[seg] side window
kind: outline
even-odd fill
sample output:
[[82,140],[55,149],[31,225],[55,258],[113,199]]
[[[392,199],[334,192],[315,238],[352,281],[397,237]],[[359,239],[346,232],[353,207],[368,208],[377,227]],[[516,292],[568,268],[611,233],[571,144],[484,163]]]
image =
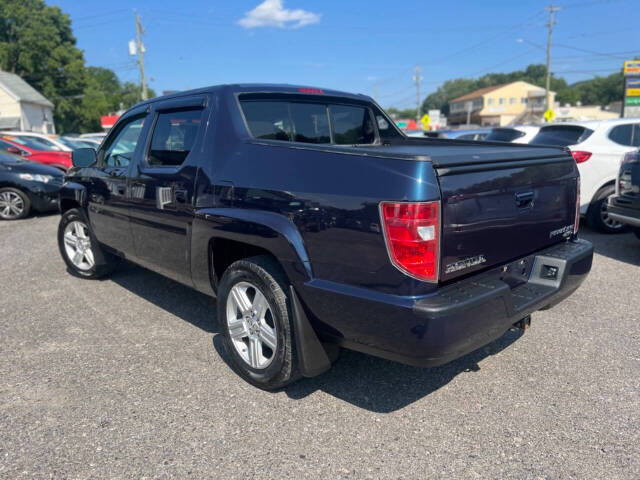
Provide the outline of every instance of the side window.
[[632,142],[633,124],[627,124],[623,125],[619,125],[615,127],[611,130],[609,134],[609,138],[616,143],[627,146],[631,146],[634,144]]
[[290,109],[294,132],[294,141],[308,143],[322,144],[330,142],[330,133],[326,106],[321,104],[305,103],[290,103]]
[[375,129],[370,115],[367,108],[356,106],[331,105],[330,109],[335,144],[370,144],[375,142]]
[[143,126],[144,117],[132,120],[122,128],[113,140],[108,145],[105,150],[102,162],[104,167],[127,167],[131,161]]
[[633,127],[631,141],[631,146],[638,147],[640,147],[640,124],[637,123],[633,125]]
[[153,131],[150,150],[147,159],[148,166],[179,166],[183,163],[193,147],[201,124],[202,110],[198,109],[192,109],[159,113]]

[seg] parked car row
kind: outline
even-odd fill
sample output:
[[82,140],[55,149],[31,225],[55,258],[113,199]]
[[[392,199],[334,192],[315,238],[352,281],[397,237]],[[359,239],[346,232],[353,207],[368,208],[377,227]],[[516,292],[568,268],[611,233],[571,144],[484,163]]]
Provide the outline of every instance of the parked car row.
[[[620,221],[618,217],[609,214],[609,200],[615,193],[615,182],[621,162],[627,153],[632,152],[640,147],[640,118],[622,118],[611,120],[575,122],[544,125],[523,125],[467,130],[446,130],[422,135],[432,137],[434,133],[441,138],[454,138],[458,140],[478,140],[566,147],[570,150],[578,166],[581,177],[581,195],[580,214],[594,228],[604,233],[616,233],[628,230],[628,225]],[[419,136],[416,132],[410,136]]]

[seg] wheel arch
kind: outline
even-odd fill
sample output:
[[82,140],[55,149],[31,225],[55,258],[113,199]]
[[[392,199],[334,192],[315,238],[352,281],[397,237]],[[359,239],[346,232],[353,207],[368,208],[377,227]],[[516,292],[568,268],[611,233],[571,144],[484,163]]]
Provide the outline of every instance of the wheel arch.
[[218,282],[225,269],[234,261],[256,255],[266,254],[272,256],[278,263],[291,283],[296,284],[310,280],[312,276],[311,266],[302,237],[293,222],[286,217],[277,213],[260,211],[222,208],[223,209],[208,209],[198,212],[194,221],[192,236],[192,276],[195,286],[200,290],[215,294]]
[[73,208],[83,208],[86,204],[86,190],[83,185],[73,182],[66,182],[60,190],[60,212],[63,213]]

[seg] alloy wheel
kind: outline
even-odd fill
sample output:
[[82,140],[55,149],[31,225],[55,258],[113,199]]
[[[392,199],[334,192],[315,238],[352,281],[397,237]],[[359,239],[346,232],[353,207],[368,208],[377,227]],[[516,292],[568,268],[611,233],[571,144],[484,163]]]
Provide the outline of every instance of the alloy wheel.
[[80,270],[86,271],[91,269],[95,264],[94,256],[91,246],[91,241],[87,225],[79,221],[72,221],[65,227],[64,234],[64,246],[66,254],[73,265]]
[[611,229],[620,229],[624,227],[624,224],[615,220],[609,216],[608,212],[608,208],[607,199],[605,199],[601,204],[600,214],[602,222]]
[[277,349],[277,332],[273,311],[265,295],[254,284],[244,281],[234,285],[229,293],[226,306],[228,333],[235,350],[245,363],[255,369],[263,369],[269,366],[275,357]]
[[24,200],[17,193],[10,191],[0,192],[0,217],[7,219],[14,219],[20,217],[24,211]]

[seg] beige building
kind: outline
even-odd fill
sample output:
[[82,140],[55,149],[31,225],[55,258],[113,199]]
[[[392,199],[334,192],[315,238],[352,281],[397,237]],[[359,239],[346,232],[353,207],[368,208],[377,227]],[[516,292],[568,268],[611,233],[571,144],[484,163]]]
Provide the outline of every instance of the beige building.
[[[483,88],[454,99],[449,102],[450,110],[448,118],[450,125],[472,124],[484,126],[502,126],[517,123],[522,123],[539,120],[546,109],[545,100],[545,89],[523,81],[517,81],[512,83]],[[555,92],[549,92],[553,106],[555,100]]]
[[17,130],[51,134],[55,133],[53,118],[53,104],[20,77],[12,73],[0,71],[0,130]]
[[573,106],[556,107],[555,110],[556,115],[553,122],[583,121],[592,120],[604,120],[620,118],[620,113],[615,111],[607,110],[603,110],[600,106],[594,105],[579,105]]

